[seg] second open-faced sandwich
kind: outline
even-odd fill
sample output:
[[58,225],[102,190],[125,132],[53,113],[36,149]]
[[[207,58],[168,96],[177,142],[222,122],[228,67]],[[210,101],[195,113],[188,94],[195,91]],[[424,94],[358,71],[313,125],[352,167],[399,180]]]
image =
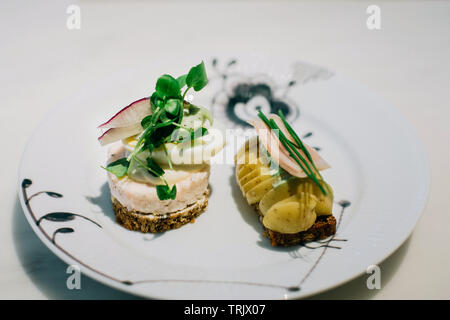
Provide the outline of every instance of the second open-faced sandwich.
[[333,198],[333,190],[324,180],[320,171],[330,167],[314,149],[305,144],[286,121],[282,113],[266,115],[259,111],[258,118],[249,122],[257,130],[257,135],[247,140],[237,153],[235,157],[236,167],[236,178],[240,188],[248,203],[256,209],[265,230],[264,234],[270,241],[273,246],[288,246],[326,238],[336,233],[336,221],[332,214]]
[[208,203],[209,187],[210,158],[223,147],[225,142],[220,131],[212,127],[213,121],[210,110],[185,102],[186,93],[191,89],[199,92],[208,82],[203,62],[189,70],[188,74],[175,78],[169,75],[164,75],[158,78],[154,92],[150,97],[137,100],[121,110],[98,128],[106,130],[99,138],[101,145],[110,145],[106,169],[116,221],[127,229],[145,232],[159,232],[176,228],[193,221],[204,211]]

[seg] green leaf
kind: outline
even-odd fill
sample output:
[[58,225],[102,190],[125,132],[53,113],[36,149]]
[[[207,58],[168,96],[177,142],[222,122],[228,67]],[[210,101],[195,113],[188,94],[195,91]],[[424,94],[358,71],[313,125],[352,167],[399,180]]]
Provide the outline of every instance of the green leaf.
[[154,116],[150,115],[147,115],[149,116],[144,117],[141,122],[141,126],[145,129],[147,129],[150,124],[151,124],[152,118]]
[[170,192],[170,199],[175,200],[177,192],[177,189],[175,184],[172,188],[172,190]]
[[175,116],[179,113],[179,109],[181,104],[179,99],[171,99],[166,102],[165,107],[166,112],[167,112],[172,115]]
[[194,88],[195,91],[199,91],[207,85],[208,81],[204,64],[203,60],[199,65],[196,66],[191,68],[187,76],[186,81],[187,86],[190,87]]
[[151,155],[152,153],[155,148],[154,144],[152,143],[154,142],[149,141],[145,141],[144,145],[145,149],[147,149],[148,150]]
[[157,194],[159,199],[162,200],[166,200],[170,199],[169,194],[170,193],[169,188],[167,185],[157,185],[156,188]]
[[147,160],[147,166],[151,169],[150,173],[155,176],[158,177],[162,176],[165,172],[152,158],[148,157]]
[[154,92],[150,98],[152,112],[155,112],[158,107],[161,108],[163,103],[163,100],[158,96],[157,92]]
[[176,79],[181,89],[182,88],[186,85],[186,79],[188,75],[186,74],[184,75],[183,75],[179,77]]
[[112,173],[118,177],[119,178],[121,178],[127,174],[127,171],[129,167],[129,163],[127,159],[125,158],[121,158],[107,165],[106,169],[105,167],[104,169]]
[[155,124],[155,129],[157,129],[169,126],[175,122],[175,120],[167,118],[167,117],[164,113],[164,118],[165,120],[163,122],[159,123],[156,125]]
[[163,126],[167,125],[165,123],[170,121],[169,117],[168,116],[166,111],[168,110],[163,110],[165,111],[160,114],[158,123],[156,125],[157,128]]
[[[146,169],[153,175],[160,178],[164,181],[165,185],[157,186],[158,197],[162,200],[175,199],[177,191],[174,185],[171,189],[164,178],[165,171],[153,160],[151,155],[155,149],[168,142],[192,141],[190,140],[201,137],[208,133],[205,128],[199,128],[196,130],[187,126],[182,125],[184,112],[185,105],[183,99],[190,87],[199,92],[208,82],[204,62],[190,69],[189,73],[181,76],[176,79],[167,74],[160,76],[155,84],[155,92],[151,95],[150,100],[152,114],[142,119],[141,124],[145,131],[140,136],[134,151],[130,155],[131,162],[135,162],[141,167]],[[122,176],[126,174],[130,167],[129,162],[125,159],[108,166],[107,170],[113,172],[118,176]],[[145,161],[139,159],[137,155],[144,151],[148,151],[149,155]],[[199,114],[203,121],[206,117],[212,124],[211,114]],[[180,90],[187,87],[182,96]],[[168,157],[167,150],[164,149],[167,157]]]
[[206,128],[202,127],[201,127],[197,129],[196,130],[191,132],[191,139],[193,140],[201,137],[208,134],[208,130]]
[[161,200],[167,200],[172,199],[173,201],[176,197],[177,189],[176,190],[176,185],[173,186],[171,190],[168,185],[157,185],[156,187],[158,198]]
[[160,98],[164,99],[172,97],[181,98],[180,89],[180,85],[179,87],[178,81],[171,76],[166,74],[158,78],[155,89],[157,94]]

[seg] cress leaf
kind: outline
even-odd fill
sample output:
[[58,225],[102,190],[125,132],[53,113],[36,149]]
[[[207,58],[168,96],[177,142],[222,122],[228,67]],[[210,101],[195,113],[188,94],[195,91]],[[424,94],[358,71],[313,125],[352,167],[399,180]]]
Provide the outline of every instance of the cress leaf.
[[119,178],[121,178],[127,174],[127,171],[129,167],[129,163],[127,159],[125,158],[121,158],[107,165],[106,170],[114,174],[115,175]]
[[162,200],[168,200],[170,197],[168,195],[169,192],[168,191],[169,187],[166,185],[157,185],[156,188],[157,194],[159,199]]
[[191,139],[193,140],[201,137],[208,134],[208,130],[206,128],[202,127],[201,127],[197,129],[196,130],[191,132]]
[[186,79],[188,75],[186,74],[184,75],[183,75],[179,77],[176,79],[181,89],[182,88],[186,85]]
[[147,165],[151,170],[152,171],[148,171],[154,176],[159,177],[163,175],[164,175],[165,172],[152,158],[148,157],[147,160]]
[[160,114],[159,119],[159,120],[155,126],[155,128],[158,128],[166,125],[165,123],[170,121],[170,120],[167,114],[167,110],[166,110]]
[[157,92],[154,92],[150,98],[151,106],[152,113],[153,112],[155,112],[158,107],[162,107],[163,101],[158,95]]
[[187,76],[186,81],[187,86],[190,87],[194,88],[195,91],[199,91],[207,85],[208,81],[208,79],[206,73],[204,62],[203,61],[198,65],[196,66],[191,68]]
[[144,143],[143,149],[147,150],[150,153],[148,154],[152,154],[152,153],[155,148],[155,147],[152,141],[150,141],[146,140]]
[[181,98],[180,91],[180,87],[177,80],[175,79],[171,76],[166,74],[158,78],[155,89],[157,94],[159,98],[163,99],[173,97],[177,98]]
[[170,199],[175,200],[177,192],[176,186],[175,184],[172,188],[172,191],[171,189],[169,196],[170,194]]
[[179,113],[180,104],[181,104],[179,99],[171,99],[166,102],[165,107],[166,112],[167,112],[172,115],[175,116]]
[[158,198],[161,200],[167,200],[172,199],[173,201],[176,197],[176,194],[177,190],[175,184],[172,189],[167,185],[157,185],[156,187]]
[[144,117],[141,122],[141,127],[142,125],[143,129],[147,129],[148,127],[151,123],[152,119],[152,115],[147,115],[149,116]]

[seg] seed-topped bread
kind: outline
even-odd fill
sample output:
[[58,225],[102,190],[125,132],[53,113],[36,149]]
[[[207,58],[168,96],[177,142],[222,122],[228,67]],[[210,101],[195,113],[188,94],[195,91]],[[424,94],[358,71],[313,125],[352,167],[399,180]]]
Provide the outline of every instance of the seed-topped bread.
[[116,221],[121,225],[127,229],[147,233],[156,233],[178,228],[188,223],[193,223],[198,216],[203,213],[208,204],[209,190],[207,190],[202,197],[195,202],[180,210],[162,215],[155,215],[128,209],[112,196],[113,208],[116,215]]
[[220,127],[214,127],[214,120],[212,114],[207,108],[190,103],[184,99],[190,90],[201,91],[208,83],[204,61],[192,68],[185,74],[175,77],[166,73],[157,78],[153,94],[135,101],[123,108],[98,127],[102,132],[98,139],[101,146],[111,145],[108,152],[108,158],[105,168],[117,222],[128,229],[144,232],[160,232],[177,228],[189,222],[193,222],[205,209],[208,203],[210,164],[211,158],[225,146],[225,139]]
[[[176,175],[182,178],[175,183],[178,193],[176,199],[164,200],[159,200],[154,186],[148,184],[135,181],[128,177],[118,178],[113,174],[108,172],[108,181],[110,189],[113,206],[116,216],[116,221],[127,229],[144,232],[160,232],[177,228],[189,222],[194,222],[196,218],[204,211],[208,204],[209,190],[208,184],[210,167],[208,163],[193,168],[189,171],[184,171]],[[108,162],[113,162],[125,156],[126,151],[122,143],[118,142],[111,145],[108,151]]]

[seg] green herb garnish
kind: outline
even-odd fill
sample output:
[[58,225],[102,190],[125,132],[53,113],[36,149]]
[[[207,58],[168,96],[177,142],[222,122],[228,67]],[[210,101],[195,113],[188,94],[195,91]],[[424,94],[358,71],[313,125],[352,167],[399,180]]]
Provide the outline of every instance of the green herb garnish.
[[167,200],[172,199],[173,201],[176,197],[177,189],[176,190],[176,185],[173,186],[171,190],[167,184],[165,185],[157,185],[156,187],[158,198],[161,200]]
[[129,166],[129,161],[125,158],[121,158],[109,164],[108,164],[106,168],[102,167],[103,168],[108,171],[120,178],[124,177],[127,173]]
[[171,76],[166,74],[158,78],[155,89],[157,96],[161,98],[162,99],[164,99],[172,97],[177,98],[181,98],[180,91],[180,86],[177,80]]
[[186,84],[188,88],[194,88],[195,91],[199,91],[205,87],[207,85],[208,81],[205,68],[203,61],[202,63],[192,68],[189,72],[186,77]]
[[186,85],[186,79],[188,75],[189,74],[184,74],[186,75],[183,75],[179,77],[176,79],[181,89],[182,88]]
[[[324,195],[328,194],[318,179],[324,180],[323,179],[316,167],[309,152],[304,145],[298,136],[292,128],[286,121],[284,116],[281,110],[279,112],[281,118],[289,133],[292,137],[294,139],[295,143],[287,138],[273,119],[268,119],[260,109],[258,115],[261,120],[272,130],[277,130],[277,134],[278,138],[289,154],[305,173],[319,188]],[[305,159],[298,150],[299,148],[305,155],[308,160]]]
[[[168,142],[180,142],[172,138],[174,131],[183,128],[188,134],[181,140],[185,141],[187,138],[194,139],[203,136],[207,131],[201,130],[199,135],[198,131],[181,125],[185,108],[189,107],[190,103],[185,103],[184,99],[188,91],[192,88],[196,91],[201,90],[208,82],[204,62],[190,69],[189,73],[176,78],[169,75],[164,75],[159,78],[156,84],[155,91],[151,97],[151,106],[153,113],[148,119],[143,119],[142,124],[144,131],[141,135],[134,151],[129,158],[131,159],[135,158],[137,154],[145,150],[150,151],[150,155],[147,159],[147,165],[151,173],[161,178],[165,185],[157,185],[157,193],[160,200],[175,199],[177,190],[174,185],[171,189],[163,177],[164,172],[151,157],[152,151],[162,144],[170,167],[172,167],[169,156],[164,144]],[[185,88],[182,95],[180,91]]]
[[[184,98],[191,88],[198,92],[207,85],[208,81],[204,64],[202,61],[200,64],[191,68],[188,73],[177,78],[167,74],[160,76],[156,82],[155,91],[150,97],[150,106],[152,113],[141,120],[141,125],[144,130],[140,135],[135,148],[127,158],[120,159],[108,165],[105,169],[114,174],[119,178],[125,176],[132,167],[136,164],[140,167],[145,169],[152,175],[160,178],[164,184],[156,186],[157,193],[160,200],[164,200],[175,199],[177,191],[175,184],[171,189],[164,177],[164,170],[152,159],[152,151],[161,146],[164,149],[170,168],[172,168],[172,163],[164,143],[179,143],[199,138],[207,134],[207,129],[202,127],[196,129],[182,125],[185,108],[188,112],[193,106],[189,103],[185,102]],[[148,151],[149,155],[145,162],[137,156],[144,151]]]
[[[324,181],[324,179],[323,178],[312,159],[311,155],[297,134],[294,130],[289,124],[286,120],[282,110],[279,110],[279,115],[283,122],[283,123],[290,134],[296,143],[296,147],[302,150],[303,152],[307,157],[309,161],[312,165],[314,170],[321,180]],[[330,192],[329,185],[325,184],[327,191]]]

